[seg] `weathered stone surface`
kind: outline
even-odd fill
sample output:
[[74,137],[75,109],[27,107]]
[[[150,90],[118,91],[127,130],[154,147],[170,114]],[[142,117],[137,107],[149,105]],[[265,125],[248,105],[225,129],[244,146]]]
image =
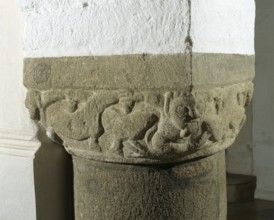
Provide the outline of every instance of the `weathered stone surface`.
[[219,85],[237,83],[245,81],[251,81],[254,76],[254,56],[223,54],[204,54],[194,53],[190,56],[189,54],[161,55],[134,55],[112,56],[78,57],[52,58],[31,58],[25,59],[24,72],[24,83],[27,88],[31,88],[37,90],[62,89],[119,89],[144,90],[158,89],[175,90],[185,90],[192,84],[194,86]]
[[74,157],[74,168],[75,218],[78,220],[120,220],[124,219],[131,220],[226,220],[226,182],[225,175],[224,152],[209,157],[186,163],[181,164],[148,166],[116,164],[100,162]]
[[200,54],[194,53],[192,56],[192,75],[193,77],[192,82],[194,86],[199,87],[214,85],[223,85],[237,83],[245,81],[252,81],[255,75],[255,56],[232,55],[224,54]]
[[203,54],[180,54],[176,55],[136,55],[101,57],[41,58],[25,60],[25,84],[29,90],[26,103],[32,118],[40,122],[47,130],[52,139],[61,140],[68,151],[73,155],[95,160],[125,163],[166,163],[183,161],[203,156],[207,156],[225,149],[231,145],[245,121],[245,106],[250,102],[253,87],[251,80],[254,75],[254,57],[237,55]]
[[[57,89],[136,89],[134,90],[173,88],[183,89],[190,85],[190,55],[181,54],[179,55],[137,55],[115,56],[78,57],[58,58],[31,58],[25,59],[24,72],[24,83],[26,87],[40,90]],[[41,79],[36,77],[38,75],[44,75],[45,69],[50,65],[50,74],[48,74],[48,79],[41,82]]]
[[49,136],[56,142],[61,142],[74,159],[74,181],[76,220],[92,219],[97,220],[113,219],[190,220],[226,220],[226,202],[224,150],[232,144],[245,120],[245,108],[251,100],[253,88],[252,79],[254,75],[253,57],[235,55],[199,54],[179,55],[135,55],[123,56],[31,59],[25,60],[25,75],[24,82],[28,90],[26,104],[30,111],[31,117],[45,127]]
[[252,83],[241,83],[229,86],[201,89],[195,89],[190,93],[186,93],[174,91],[154,91],[136,92],[125,90],[53,90],[41,92],[29,91],[27,101],[27,105],[30,110],[33,119],[40,121],[47,130],[53,134],[57,134],[63,141],[67,149],[71,154],[92,159],[106,161],[132,163],[162,163],[180,161],[210,155],[226,148],[231,145],[245,121],[245,107],[250,101],[252,94]]

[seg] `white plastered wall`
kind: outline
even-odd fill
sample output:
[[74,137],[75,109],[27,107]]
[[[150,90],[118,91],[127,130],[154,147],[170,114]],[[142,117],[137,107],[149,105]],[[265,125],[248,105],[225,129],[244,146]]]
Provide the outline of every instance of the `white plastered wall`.
[[34,190],[33,184],[34,180],[33,175],[33,162],[31,158],[2,155],[0,154],[0,192],[0,219],[7,220],[36,220]]
[[254,34],[255,12],[255,1],[253,0],[192,0],[192,21],[191,28],[192,32],[191,34],[194,43],[193,48],[193,52],[202,53],[240,54],[254,55]]
[[33,140],[35,134],[35,127],[30,120],[24,105],[25,90],[22,83],[23,71],[22,32],[22,20],[19,6],[17,0],[0,0],[0,82],[0,174],[0,219],[7,220],[13,220],[17,219],[24,220],[35,220],[35,200],[33,174],[33,157],[40,144]]
[[34,131],[35,129],[28,116],[27,110],[24,106],[25,89],[23,86],[23,61],[22,38],[23,22],[17,0],[8,0],[10,1],[0,0],[0,28],[1,32],[0,37],[0,98],[1,102],[0,111],[0,128],[22,130]]
[[225,53],[254,55],[254,30],[255,4],[254,0],[232,0],[228,1],[212,0],[198,0],[192,1],[190,8],[188,0],[107,0],[53,0],[49,1],[39,0],[20,0],[26,26],[25,31],[24,51],[26,57],[48,57],[71,56],[100,55],[127,54],[139,54],[143,53],[162,54],[186,53],[185,41],[189,27],[191,30],[190,34],[193,39],[193,52],[202,53]]

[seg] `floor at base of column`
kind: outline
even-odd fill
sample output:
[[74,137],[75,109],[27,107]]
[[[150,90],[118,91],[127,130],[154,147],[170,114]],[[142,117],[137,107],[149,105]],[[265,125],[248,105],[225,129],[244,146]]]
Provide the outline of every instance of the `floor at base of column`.
[[226,220],[273,220],[274,218],[274,201],[255,200],[255,201],[246,202],[242,203],[237,203],[229,204],[228,207],[228,219]]

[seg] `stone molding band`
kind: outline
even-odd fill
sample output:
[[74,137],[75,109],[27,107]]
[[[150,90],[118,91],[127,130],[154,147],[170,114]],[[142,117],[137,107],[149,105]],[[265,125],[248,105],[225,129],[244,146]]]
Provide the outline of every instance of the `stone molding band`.
[[[173,55],[167,56],[145,55],[103,57],[77,58],[61,58],[25,59],[25,85],[29,88],[26,104],[33,119],[40,122],[46,129],[53,140],[64,144],[68,152],[75,156],[94,160],[123,163],[154,164],[180,162],[211,155],[225,149],[231,145],[241,128],[245,120],[245,107],[250,103],[253,90],[252,78],[254,73],[251,68],[252,57],[236,55],[199,55],[192,59],[198,59],[189,69],[187,64],[182,62],[187,55]],[[97,69],[95,78],[92,68]],[[113,75],[111,78],[111,67],[113,67]],[[200,78],[205,78],[203,85]],[[238,73],[234,68],[238,67]],[[112,80],[114,86],[110,86]]]
[[33,158],[35,157],[35,154],[38,150],[40,146],[40,142],[34,138],[34,133],[31,131],[20,130],[10,129],[5,129],[1,128],[0,131],[0,155],[4,155],[20,157]]
[[187,54],[163,55],[125,55],[85,57],[42,58],[27,58],[24,62],[24,83],[26,87],[36,90],[45,91],[52,89],[83,89],[96,90],[105,89],[109,90],[124,89],[137,90],[141,91],[148,90],[184,90],[191,85],[197,87],[223,85],[237,83],[247,81],[251,81],[254,77],[255,72],[254,68],[255,56],[223,54],[201,54],[195,53],[191,55]]

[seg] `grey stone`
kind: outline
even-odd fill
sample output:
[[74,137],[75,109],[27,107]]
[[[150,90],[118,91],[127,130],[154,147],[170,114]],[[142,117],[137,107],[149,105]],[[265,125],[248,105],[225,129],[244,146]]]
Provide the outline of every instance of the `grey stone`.
[[[155,89],[159,90],[183,90],[188,89],[191,84],[196,87],[200,86],[229,84],[252,80],[254,76],[254,56],[223,54],[201,54],[195,53],[191,55],[186,54],[164,55],[135,55],[80,57],[50,58],[27,58],[24,62],[24,83],[26,87],[39,90],[60,89],[110,89],[151,90]],[[46,75],[48,76],[48,80],[42,80]]]
[[218,153],[209,157],[181,164],[172,164],[159,166],[129,165],[100,162],[74,157],[74,166],[75,218],[78,220],[182,220],[226,220],[226,183],[225,174],[224,153]]
[[251,55],[250,56],[246,55],[239,55],[233,54],[235,55],[225,54],[200,54],[194,53],[192,56],[192,65],[193,85],[196,87],[203,87],[203,86],[207,87],[213,85],[219,85],[236,84],[240,82],[247,81],[252,81],[255,75],[255,56]]
[[[29,58],[25,59],[24,71],[25,75],[24,82],[27,88],[40,89],[38,90],[59,89],[135,89],[133,90],[147,89],[178,88],[183,89],[189,85],[190,85],[190,75],[185,73],[190,73],[190,55],[179,54],[181,55],[139,55],[82,57],[54,58]],[[51,65],[51,73],[48,80],[43,82],[35,76],[40,75],[45,71],[40,66],[46,66]]]
[[126,163],[166,163],[183,161],[203,156],[207,156],[225,149],[231,145],[242,127],[245,120],[245,107],[250,102],[253,86],[251,82],[245,82],[221,87],[201,88],[195,88],[190,92],[168,91],[150,91],[110,90],[52,90],[40,92],[29,90],[27,104],[33,118],[41,122],[44,127],[61,138],[68,151],[73,155],[96,160]]
[[226,203],[224,150],[233,143],[245,120],[245,107],[250,103],[253,90],[252,80],[254,76],[254,56],[214,54],[192,54],[162,55],[133,55],[102,57],[82,57],[25,59],[24,83],[28,90],[26,104],[33,119],[40,123],[55,142],[62,142],[66,149],[74,157],[74,181],[76,220],[121,220],[125,219],[134,220],[226,220]]

